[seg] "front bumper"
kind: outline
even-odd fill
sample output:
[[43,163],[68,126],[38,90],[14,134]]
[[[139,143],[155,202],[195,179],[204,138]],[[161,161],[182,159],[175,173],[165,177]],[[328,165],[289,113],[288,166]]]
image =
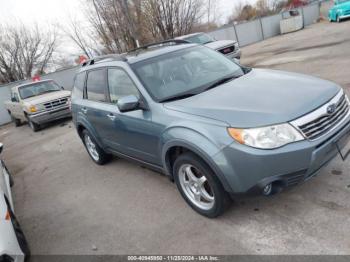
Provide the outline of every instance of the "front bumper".
[[40,112],[38,113],[29,115],[30,120],[33,122],[37,124],[41,124],[49,122],[60,119],[71,117],[71,110],[70,112],[69,106],[64,106],[48,111]]
[[320,169],[335,157],[338,153],[336,142],[345,136],[350,136],[350,119],[349,115],[342,125],[335,129],[322,139],[312,141],[306,140],[287,145],[278,149],[268,150],[255,149],[235,142],[225,148],[214,157],[215,163],[229,185],[231,193],[261,192],[262,188],[268,184],[274,182],[279,182],[282,187],[295,185],[305,181],[316,175]]
[[339,18],[342,19],[350,18],[350,14],[345,14],[347,15],[340,15]]

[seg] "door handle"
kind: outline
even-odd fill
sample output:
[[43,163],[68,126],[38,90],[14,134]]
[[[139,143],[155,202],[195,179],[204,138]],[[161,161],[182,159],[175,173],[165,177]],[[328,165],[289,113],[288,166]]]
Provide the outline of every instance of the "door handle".
[[82,108],[81,110],[85,115],[87,113],[87,109],[86,108]]
[[115,115],[110,113],[111,114],[107,114],[107,117],[112,121],[114,121],[116,117]]

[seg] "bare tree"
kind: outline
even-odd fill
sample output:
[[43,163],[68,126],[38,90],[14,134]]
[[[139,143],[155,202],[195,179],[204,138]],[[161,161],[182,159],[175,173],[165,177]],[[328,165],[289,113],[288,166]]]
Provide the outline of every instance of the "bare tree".
[[94,41],[94,36],[93,38],[92,32],[82,25],[83,24],[76,19],[77,18],[69,17],[68,22],[66,25],[61,27],[66,36],[70,38],[83,53],[85,55],[89,58],[93,57],[94,53],[98,53],[96,46],[96,41]]
[[144,13],[145,25],[149,31],[155,39],[167,39],[175,37],[181,35],[186,34],[191,32],[194,25],[199,22],[203,15],[203,9],[202,7],[203,1],[199,0],[144,0]]
[[2,81],[9,82],[28,78],[32,76],[33,72],[37,72],[41,74],[49,67],[52,66],[51,60],[57,46],[57,32],[55,28],[53,28],[43,31],[36,25],[30,27],[18,22],[16,25],[0,25],[0,77]]
[[89,5],[85,15],[87,16],[91,26],[94,30],[97,37],[98,37],[106,52],[111,53],[120,53],[137,46],[135,34],[136,31],[134,21],[135,14],[129,9],[135,10],[134,6],[130,7],[128,2],[121,0],[89,0]]
[[206,6],[206,10],[205,10],[207,14],[207,29],[209,30],[215,24],[217,24],[218,16],[218,6],[219,8],[218,1],[216,0],[206,0],[205,4]]
[[[208,0],[87,0],[87,5],[85,11],[89,26],[82,28],[81,24],[71,19],[70,23],[64,30],[86,56],[90,57],[97,53],[122,53],[134,48],[141,44],[172,38],[179,35],[190,33],[198,24],[202,24],[201,19],[206,9],[203,4]],[[217,0],[211,0],[214,4]],[[87,34],[86,30],[90,30]]]

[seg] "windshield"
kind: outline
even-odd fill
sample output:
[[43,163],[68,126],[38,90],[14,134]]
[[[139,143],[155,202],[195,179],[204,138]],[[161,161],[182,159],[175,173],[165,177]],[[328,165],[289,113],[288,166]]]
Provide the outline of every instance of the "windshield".
[[202,44],[206,44],[212,42],[214,42],[214,39],[210,36],[206,34],[199,34],[192,36],[182,39],[188,41],[192,43]]
[[132,66],[134,70],[150,94],[156,101],[161,102],[173,97],[189,94],[193,95],[204,91],[211,87],[215,83],[225,78],[230,77],[235,78],[244,74],[240,66],[216,51],[210,49],[202,46],[195,46],[152,58],[147,60],[136,63]]
[[60,91],[61,89],[55,82],[51,81],[46,81],[48,82],[33,83],[35,84],[28,85],[21,87],[19,87],[19,93],[22,99],[25,99],[31,97],[36,96],[49,92]]

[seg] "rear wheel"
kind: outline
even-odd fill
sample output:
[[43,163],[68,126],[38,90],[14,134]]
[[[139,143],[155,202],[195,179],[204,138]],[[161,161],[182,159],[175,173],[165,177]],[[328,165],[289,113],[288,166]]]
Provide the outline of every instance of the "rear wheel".
[[212,218],[219,216],[225,211],[231,202],[229,196],[222,186],[219,180],[204,161],[192,153],[186,153],[179,156],[175,161],[173,171],[174,177],[177,187],[185,201],[196,211],[200,214],[207,217]]
[[106,163],[111,159],[111,155],[107,153],[98,145],[94,139],[87,130],[83,130],[82,134],[82,138],[85,146],[92,160],[99,165],[102,165]]

